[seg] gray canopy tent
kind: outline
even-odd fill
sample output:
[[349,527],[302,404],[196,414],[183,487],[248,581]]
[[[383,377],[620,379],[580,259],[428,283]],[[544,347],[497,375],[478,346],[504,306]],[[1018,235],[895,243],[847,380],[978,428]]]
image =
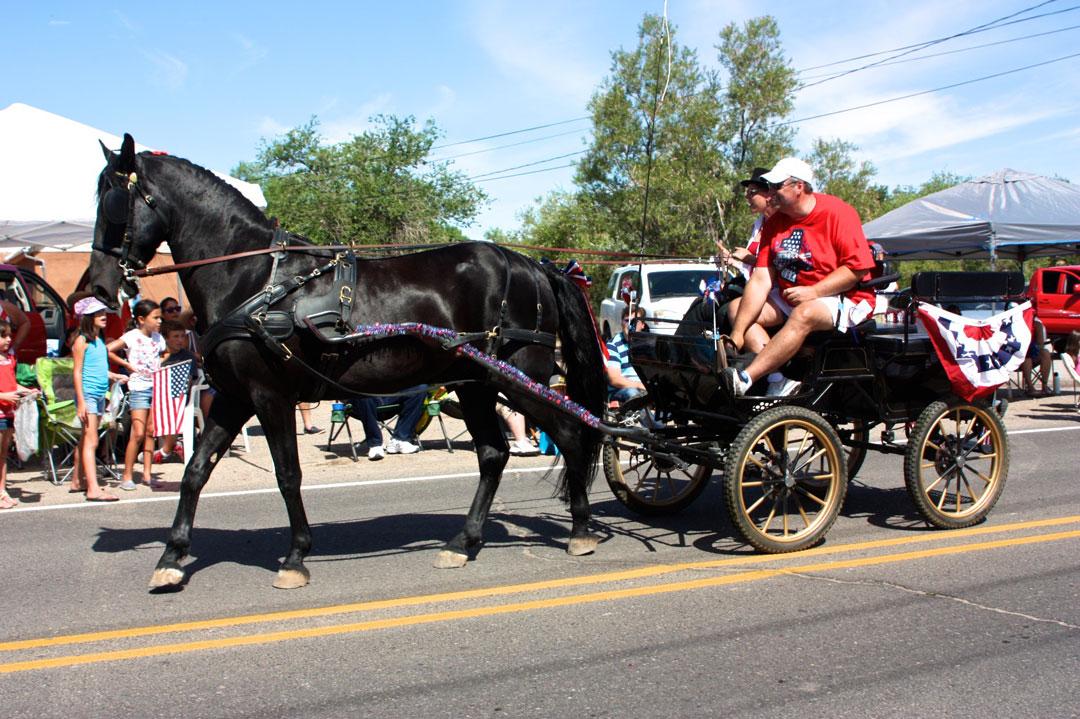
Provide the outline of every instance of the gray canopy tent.
[[882,245],[893,259],[989,259],[994,264],[999,258],[1023,261],[1030,258],[1080,253],[1080,188],[1067,182],[1009,169],[1004,169],[915,200],[864,225],[866,237]]

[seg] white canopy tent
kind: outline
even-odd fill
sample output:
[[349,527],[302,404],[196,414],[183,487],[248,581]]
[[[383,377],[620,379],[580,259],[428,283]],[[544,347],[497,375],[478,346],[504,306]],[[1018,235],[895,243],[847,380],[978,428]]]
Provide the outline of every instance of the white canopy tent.
[[[20,103],[15,103],[0,111],[0,154],[6,170],[0,174],[0,248],[35,250],[90,250],[97,208],[95,196],[98,176],[104,166],[104,159],[98,141],[115,150],[120,148],[120,137],[58,115]],[[213,171],[222,179],[235,187],[258,207],[265,208],[267,202],[259,186]],[[150,149],[137,145],[139,151]]]

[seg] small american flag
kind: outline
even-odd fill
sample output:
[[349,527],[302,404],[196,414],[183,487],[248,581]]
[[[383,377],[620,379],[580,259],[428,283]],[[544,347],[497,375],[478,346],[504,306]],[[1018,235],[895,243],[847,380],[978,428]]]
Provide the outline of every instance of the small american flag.
[[153,374],[153,391],[152,398],[154,433],[155,436],[165,436],[179,433],[182,418],[187,399],[189,384],[193,362],[190,360],[161,368]]

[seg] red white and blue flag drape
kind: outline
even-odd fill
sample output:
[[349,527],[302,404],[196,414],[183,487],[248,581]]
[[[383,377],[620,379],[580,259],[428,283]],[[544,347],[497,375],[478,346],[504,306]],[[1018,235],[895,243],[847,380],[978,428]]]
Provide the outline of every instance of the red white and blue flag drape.
[[153,374],[152,407],[154,430],[154,436],[165,436],[179,433],[186,404],[193,362],[189,360],[161,368]]
[[1020,368],[1032,339],[1033,310],[1029,301],[984,320],[966,318],[946,311],[933,305],[919,303],[917,311],[956,394],[967,402],[988,396],[996,389],[1007,382],[1010,374]]

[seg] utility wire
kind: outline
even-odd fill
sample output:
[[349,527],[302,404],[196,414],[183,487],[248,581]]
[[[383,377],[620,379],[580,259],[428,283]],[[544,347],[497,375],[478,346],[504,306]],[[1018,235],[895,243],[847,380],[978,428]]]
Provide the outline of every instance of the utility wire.
[[530,167],[561,159],[563,159],[583,154],[587,151],[581,150],[574,152],[562,155],[551,157],[545,159],[524,164],[510,167],[473,176],[467,179],[473,180],[523,168]]
[[492,177],[476,180],[477,183],[487,182],[491,181],[500,180],[529,175],[538,174],[551,171],[573,167],[575,166],[575,163],[568,163],[566,164],[552,167],[529,171],[508,175],[496,177]]
[[591,116],[581,116],[576,118],[539,125],[516,130],[499,133],[440,145],[433,145],[428,151],[454,146],[514,135],[541,129],[553,127],[591,119]]
[[521,141],[492,147],[458,154],[449,156],[429,159],[428,162],[442,162],[509,148],[570,135],[581,135],[582,130],[572,130]]
[[[962,53],[985,48],[1051,35],[1080,28],[1080,25],[1073,25],[1063,28],[982,44],[946,51],[928,54],[910,58],[893,60],[880,63],[879,67],[908,63],[948,55]],[[814,79],[824,77],[838,77],[838,73],[824,73],[820,75],[809,76],[805,79]]]
[[921,91],[883,100],[791,120],[773,123],[772,127],[789,125],[872,107],[933,93],[1000,77],[1030,69],[1047,65],[1078,57],[1080,57],[1080,52],[1033,64],[940,87]]
[[[924,41],[918,43],[851,57],[831,62],[799,69],[797,73],[802,73],[834,66],[904,50],[915,48],[924,48],[948,38],[939,38],[934,40]],[[1080,4],[1063,9],[997,24],[992,27],[966,33],[967,34],[976,34],[1050,16],[1058,15],[1080,9]]]
[[1059,0],[1047,0],[1019,11],[958,33],[931,41],[920,47],[908,49],[897,53],[889,57],[838,73],[832,77],[803,84],[797,89],[801,90],[818,85],[880,65],[886,62],[947,41],[997,26],[1000,23],[1030,11],[1058,1]]

